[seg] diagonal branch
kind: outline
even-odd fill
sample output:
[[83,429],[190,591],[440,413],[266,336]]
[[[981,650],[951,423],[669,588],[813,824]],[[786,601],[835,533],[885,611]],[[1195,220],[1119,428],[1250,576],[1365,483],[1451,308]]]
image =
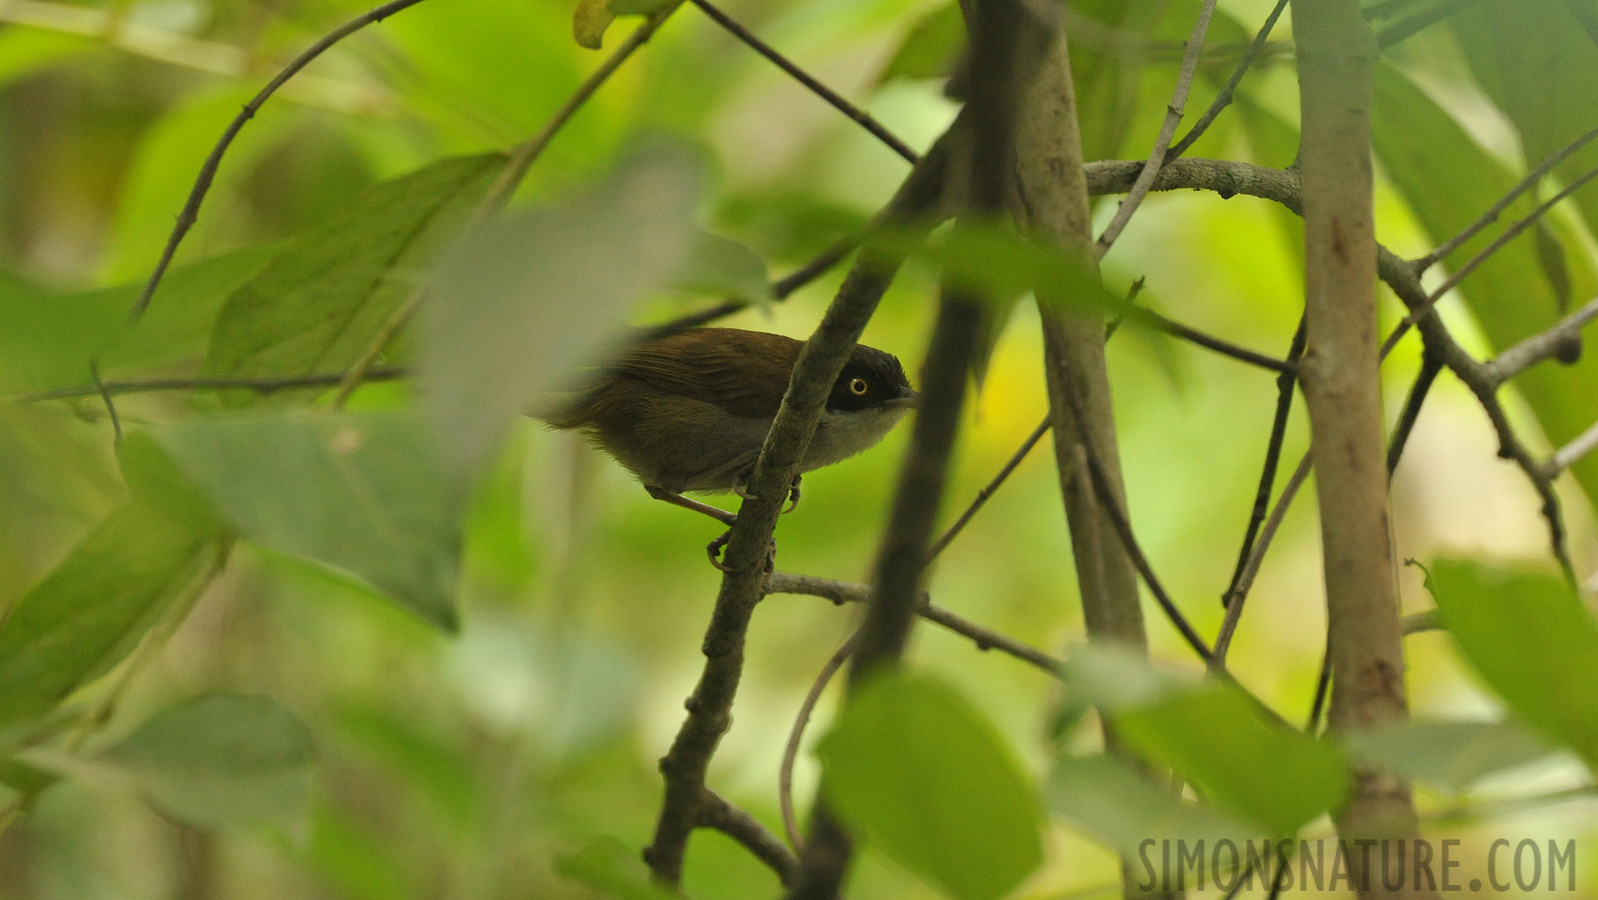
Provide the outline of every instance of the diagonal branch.
[[903,141],[893,134],[872,116],[831,89],[755,35],[708,0],[690,0],[726,30],[798,81],[806,88],[858,124],[912,165],[919,161],[919,155]]
[[1431,252],[1415,260],[1413,264],[1417,275],[1422,274],[1433,265],[1448,256],[1496,220],[1520,196],[1537,185],[1560,163],[1598,136],[1598,127],[1577,138],[1559,150],[1551,154],[1535,169],[1527,175],[1469,226]]
[[324,52],[351,34],[416,4],[422,0],[391,0],[343,24],[317,41],[283,67],[241,110],[230,123],[204,162],[155,268],[129,314],[130,322],[136,322],[142,317],[184,237],[197,220],[199,210],[220,166],[223,157],[233,141],[244,126],[276,91]]
[[1108,251],[1130,220],[1152,187],[1167,158],[1167,153],[1182,115],[1215,5],[1215,0],[1203,0],[1191,34],[1188,40],[1176,83],[1162,126],[1147,160],[1131,190],[1097,240],[1094,251],[1100,259]]
[[[723,556],[726,567],[702,649],[707,661],[687,705],[688,714],[661,765],[666,792],[651,843],[644,856],[656,878],[669,885],[679,883],[688,840],[704,796],[705,774],[717,744],[730,725],[730,709],[741,678],[745,638],[753,611],[765,589],[767,560],[776,521],[832,385],[907,252],[909,242],[897,241],[888,246],[867,243],[818,327],[802,349],[780,409],[769,432]],[[943,166],[950,134],[946,132],[901,188],[901,194],[926,190],[930,185],[915,172]],[[930,229],[933,224],[923,219],[900,222],[904,229]],[[963,119],[957,119],[950,133],[964,131]]]
[[1246,74],[1263,51],[1276,24],[1290,0],[1278,0],[1226,83],[1208,108],[1183,138],[1175,143],[1165,155],[1164,159],[1167,163],[1181,156],[1203,135],[1218,116],[1233,101],[1237,89]]

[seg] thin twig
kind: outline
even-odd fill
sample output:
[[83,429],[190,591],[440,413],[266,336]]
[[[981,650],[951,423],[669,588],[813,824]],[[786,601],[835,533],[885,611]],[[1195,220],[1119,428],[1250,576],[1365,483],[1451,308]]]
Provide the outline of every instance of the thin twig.
[[[272,377],[182,377],[103,382],[97,385],[80,386],[48,390],[14,397],[13,402],[30,403],[61,399],[74,399],[98,396],[154,392],[200,390],[206,391],[247,390],[266,395],[288,389],[336,385],[344,379],[344,372]],[[411,376],[411,369],[401,366],[376,367],[368,372],[366,381],[381,381],[401,379]]]
[[1548,475],[1552,476],[1564,471],[1598,447],[1598,423],[1595,423],[1571,441],[1554,453],[1547,464],[1545,470]]
[[1239,361],[1282,374],[1289,375],[1297,371],[1294,362],[1280,360],[1236,345],[1165,317],[1146,308],[1134,307],[1127,311],[1125,318],[1145,324],[1154,329]]
[[113,445],[120,445],[122,438],[122,429],[119,415],[110,393],[100,375],[99,358],[90,359],[89,368],[91,378],[95,386],[95,391],[104,405],[113,427]]
[[1389,482],[1395,473],[1422,407],[1437,376],[1443,368],[1442,362],[1433,352],[1423,352],[1421,365],[1390,438],[1386,463]]
[[797,852],[802,850],[803,843],[792,794],[792,777],[804,734],[815,708],[826,688],[853,653],[856,633],[852,633],[829,658],[814,680],[795,716],[785,747],[779,771],[779,805],[789,845]]
[[741,844],[773,871],[784,886],[790,883],[798,867],[797,857],[773,834],[747,812],[737,807],[707,788],[700,804],[698,824],[721,832]]
[[1282,492],[1262,526],[1257,539],[1229,594],[1230,601],[1226,607],[1226,614],[1216,640],[1216,655],[1224,661],[1225,653],[1239,624],[1243,609],[1255,578],[1292,502],[1306,480],[1312,468],[1312,455],[1307,451],[1284,486]]
[[912,165],[919,161],[919,155],[903,141],[889,131],[868,113],[829,88],[707,0],[691,0],[694,4],[730,33],[798,81],[806,88],[862,127]]
[[[1285,440],[1296,384],[1296,372],[1283,372],[1277,379],[1278,398],[1259,484],[1232,578],[1222,597],[1223,606],[1230,606],[1241,580],[1260,528],[1266,517]],[[1288,360],[1295,368],[1304,351],[1306,340],[1305,324],[1302,317],[1290,345]]]
[[1433,265],[1446,257],[1498,219],[1501,214],[1522,194],[1538,185],[1556,166],[1598,136],[1598,128],[1594,128],[1550,155],[1535,169],[1527,175],[1469,226],[1431,252],[1415,260],[1413,264],[1417,275],[1422,275]]
[[1203,135],[1218,116],[1234,99],[1236,91],[1242,80],[1264,49],[1271,33],[1290,0],[1278,0],[1226,83],[1206,111],[1195,123],[1188,133],[1171,147],[1164,157],[1167,163],[1181,156]]
[[962,513],[932,545],[928,551],[928,562],[936,558],[963,529],[1001,486],[1050,429],[1051,418],[1046,415],[1040,424],[1033,431],[987,485],[979,491],[977,495]]
[[1412,309],[1395,334],[1399,336],[1427,312],[1448,292],[1527,228],[1534,224],[1556,205],[1598,175],[1598,165],[1587,171],[1525,216],[1509,227],[1492,242],[1430,293],[1424,304]]
[[1175,88],[1157,139],[1144,166],[1132,188],[1096,242],[1095,253],[1101,258],[1111,247],[1151,189],[1166,160],[1167,152],[1181,119],[1205,37],[1215,6],[1215,0],[1203,0],[1194,27],[1188,40]]
[[199,210],[219,168],[222,158],[242,128],[277,90],[317,57],[346,37],[368,25],[376,23],[421,1],[417,0],[391,0],[341,25],[314,43],[280,70],[242,109],[231,122],[204,162],[155,268],[129,314],[129,322],[136,322],[142,317],[184,237],[196,222]]
[[1598,315],[1598,298],[1595,298],[1546,331],[1528,338],[1506,349],[1495,358],[1481,364],[1493,384],[1499,385],[1544,360],[1555,359],[1568,365],[1577,362],[1584,346],[1580,330]]
[[1198,656],[1207,664],[1217,665],[1214,653],[1177,607],[1157,577],[1133,534],[1130,523],[1105,475],[1096,450],[1090,444],[1084,412],[1073,386],[1068,384],[1064,393],[1079,432],[1080,443],[1094,488],[1102,508],[1111,521],[1122,543],[1124,550],[1167,617]]

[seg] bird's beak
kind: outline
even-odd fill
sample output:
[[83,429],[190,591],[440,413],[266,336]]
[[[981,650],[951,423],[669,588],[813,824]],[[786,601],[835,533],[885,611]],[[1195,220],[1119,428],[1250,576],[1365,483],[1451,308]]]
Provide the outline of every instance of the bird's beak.
[[913,409],[919,408],[921,401],[921,395],[912,389],[906,388],[903,395],[888,402],[888,406],[892,408]]

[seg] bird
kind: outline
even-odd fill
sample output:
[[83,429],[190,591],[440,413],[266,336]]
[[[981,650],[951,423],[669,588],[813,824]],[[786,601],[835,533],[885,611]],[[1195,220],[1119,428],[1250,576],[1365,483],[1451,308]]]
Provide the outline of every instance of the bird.
[[[737,493],[745,497],[753,469],[784,396],[803,342],[780,334],[721,327],[702,327],[635,340],[602,363],[574,398],[536,415],[555,429],[580,431],[637,477],[652,497],[716,518],[730,528],[737,515],[685,496],[686,492]],[[840,462],[877,444],[919,401],[898,358],[884,351],[857,343],[830,390],[821,417],[799,466],[800,474]],[[713,564],[722,569],[718,554],[730,531],[706,547]],[[798,477],[790,488],[789,511],[798,503]]]

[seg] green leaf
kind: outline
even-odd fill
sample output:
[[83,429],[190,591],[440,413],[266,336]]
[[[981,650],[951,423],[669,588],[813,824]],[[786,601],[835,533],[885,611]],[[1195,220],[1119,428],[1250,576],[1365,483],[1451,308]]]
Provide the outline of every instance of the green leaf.
[[101,759],[170,814],[202,828],[269,822],[292,825],[305,819],[315,755],[310,733],[298,719],[268,698],[218,693],[205,695],[154,715],[127,738],[101,754]]
[[674,286],[684,291],[720,294],[735,299],[767,305],[771,299],[770,283],[766,263],[757,253],[743,243],[701,230],[696,230],[686,260],[673,280]]
[[674,4],[680,0],[609,0],[609,11],[615,15],[649,15],[664,9]]
[[23,27],[10,27],[0,33],[0,88],[8,87],[15,82],[43,73],[94,48],[96,43],[84,36],[49,30]]
[[[100,274],[109,284],[148,278],[192,189],[196,176],[214,144],[259,86],[229,80],[224,86],[187,95],[144,131],[121,182],[106,258]],[[227,204],[217,201],[240,188],[304,113],[304,108],[291,103],[268,103],[257,113],[230,146],[196,226],[179,252],[180,263],[207,244],[205,238],[219,225]],[[158,292],[151,307],[162,305],[165,292]]]
[[908,31],[878,78],[878,84],[884,84],[897,78],[916,79],[949,77],[966,43],[965,23],[958,3],[951,2],[922,16]]
[[1258,836],[1256,827],[1210,804],[1186,802],[1121,761],[1111,757],[1101,755],[1084,758],[1060,758],[1049,781],[1048,794],[1051,810],[1066,821],[1095,835],[1128,857],[1141,853],[1147,840],[1196,842],[1202,840],[1230,839],[1238,844]]
[[610,10],[608,0],[578,0],[573,15],[573,36],[578,45],[591,50],[601,49],[604,34],[616,17]]
[[826,798],[839,815],[877,847],[903,866],[937,884],[961,900],[993,900],[1008,893],[1042,862],[1039,798],[1033,784],[1011,750],[984,716],[947,685],[925,676],[890,671],[871,678],[849,699],[833,729],[819,745]]
[[[1430,238],[1439,244],[1460,232],[1511,188],[1517,179],[1477,145],[1453,119],[1398,71],[1382,63],[1376,70],[1373,127],[1374,146],[1384,169]],[[1559,317],[1560,298],[1545,277],[1533,235],[1521,235],[1506,245],[1464,280],[1459,290],[1495,352],[1553,325]],[[1562,367],[1547,362],[1518,375],[1512,383],[1524,396],[1549,440],[1557,446],[1571,439],[1598,418],[1598,354],[1590,354],[1575,365]],[[1598,280],[1584,250],[1565,254],[1575,296],[1586,297],[1598,289]],[[1588,457],[1571,468],[1589,498],[1598,498],[1598,457]],[[1471,258],[1497,235],[1492,228],[1454,253],[1447,262],[1456,266]],[[1505,222],[1529,212],[1533,201],[1523,197],[1504,216]]]
[[1390,772],[1458,794],[1486,777],[1546,759],[1554,750],[1548,743],[1512,722],[1481,722],[1413,720],[1369,731],[1344,733],[1341,741],[1360,757]]
[[203,355],[218,312],[226,296],[264,267],[274,247],[253,247],[174,268],[168,274],[149,313],[131,330],[128,326],[128,314],[143,287],[143,282],[61,295],[10,278],[0,284],[0,367],[6,374],[5,380],[31,391],[87,385],[91,382],[90,362],[103,351],[102,370],[107,379],[190,361]]
[[1109,648],[1091,647],[1072,655],[1067,668],[1067,689],[1104,709],[1127,745],[1152,762],[1167,766],[1195,786],[1202,796],[1269,829],[1272,835],[1286,836],[1330,809],[1337,809],[1346,797],[1350,776],[1341,750],[1285,726],[1235,684],[1211,682],[1183,685],[1149,667],[1139,656]]
[[448,630],[455,628],[454,598],[464,500],[456,481],[444,474],[425,428],[410,414],[391,412],[339,415],[297,411],[276,415],[253,415],[194,421],[155,430],[153,436],[241,534],[272,549],[313,560],[357,576],[435,626]]
[[[220,313],[202,372],[221,376],[283,376],[342,370],[357,361],[389,320],[422,285],[438,253],[464,226],[503,164],[502,154],[448,158],[404,177],[374,186],[351,201],[346,213],[290,241],[260,273],[232,294]],[[241,391],[229,397],[233,403],[249,402],[257,395]]]
[[622,900],[681,900],[681,895],[655,883],[641,860],[639,852],[613,837],[598,837],[575,852],[558,857],[555,864],[555,871],[562,876],[599,891],[605,896]]
[[1592,766],[1598,766],[1598,693],[1573,687],[1598,683],[1598,624],[1566,583],[1552,576],[1506,572],[1469,561],[1440,560],[1433,564],[1426,582],[1437,603],[1444,623],[1473,667],[1520,719],[1577,752]]
[[176,604],[191,601],[219,567],[226,553],[226,537],[213,531],[196,530],[193,521],[175,518],[162,508],[136,498],[114,512],[71,551],[64,561],[24,595],[0,624],[0,733],[48,712],[72,692],[108,671],[127,655],[150,628]]
[[605,342],[616,337],[626,312],[645,294],[667,287],[688,256],[693,232],[689,219],[699,193],[700,167],[689,154],[657,144],[631,156],[601,185],[555,208],[517,212],[492,222],[460,242],[438,268],[422,318],[421,358],[427,405],[453,466],[472,470],[488,456],[513,417],[528,412],[580,366],[599,356]]
[[[1598,7],[1589,0],[1491,0],[1470,4],[1450,19],[1467,63],[1480,84],[1519,131],[1528,167],[1533,167],[1598,124],[1592,110],[1598,109]],[[1567,184],[1598,164],[1598,146],[1590,143],[1554,168],[1555,175]],[[1572,195],[1590,227],[1598,227],[1598,187],[1589,184]]]

